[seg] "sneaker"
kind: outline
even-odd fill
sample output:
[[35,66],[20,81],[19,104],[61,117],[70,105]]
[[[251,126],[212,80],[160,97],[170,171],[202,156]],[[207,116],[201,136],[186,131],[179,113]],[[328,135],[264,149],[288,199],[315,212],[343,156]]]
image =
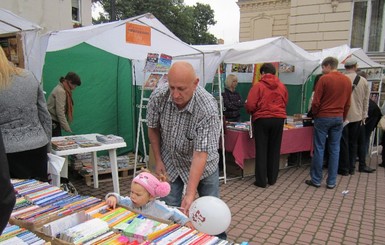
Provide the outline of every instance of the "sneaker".
[[349,172],[348,171],[338,170],[338,174],[344,176],[348,176],[349,174]]
[[334,189],[336,186],[337,185],[327,185],[327,189]]
[[359,167],[359,172],[370,173],[374,172],[375,171],[377,170],[371,168],[367,166],[364,167],[360,168]]
[[312,186],[318,188],[320,187],[319,183],[318,185],[313,183],[312,180],[305,180],[305,183],[310,186]]

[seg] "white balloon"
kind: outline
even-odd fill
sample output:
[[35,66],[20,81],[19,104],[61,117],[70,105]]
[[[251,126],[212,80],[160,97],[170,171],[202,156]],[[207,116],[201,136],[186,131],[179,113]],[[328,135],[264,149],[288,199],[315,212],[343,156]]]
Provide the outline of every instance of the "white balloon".
[[230,210],[225,202],[220,199],[216,197],[210,196],[204,196],[195,200],[191,205],[189,211],[189,217],[196,230],[211,235],[217,235],[225,231],[229,226],[231,222],[231,214]]

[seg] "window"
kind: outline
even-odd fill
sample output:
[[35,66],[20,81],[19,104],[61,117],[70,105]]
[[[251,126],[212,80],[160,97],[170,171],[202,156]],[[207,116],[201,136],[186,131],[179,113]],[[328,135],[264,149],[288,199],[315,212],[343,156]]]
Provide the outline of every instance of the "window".
[[80,8],[81,7],[80,0],[72,0],[72,20],[77,22],[81,22],[80,13],[81,13]]
[[384,8],[385,0],[355,0],[354,3],[353,16],[351,36],[351,48],[362,48],[366,51],[384,51],[385,34],[384,15]]

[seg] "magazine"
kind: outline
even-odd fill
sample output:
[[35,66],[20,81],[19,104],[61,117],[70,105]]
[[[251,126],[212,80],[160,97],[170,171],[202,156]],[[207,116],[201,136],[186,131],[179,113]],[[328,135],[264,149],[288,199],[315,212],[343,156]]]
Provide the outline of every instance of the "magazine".
[[165,74],[159,79],[158,84],[158,86],[160,86],[168,82],[168,76],[169,75]]
[[145,83],[144,82],[143,88],[147,90],[151,90],[155,89],[159,80],[162,76],[162,74],[152,73],[148,78]]
[[146,63],[144,69],[144,71],[148,72],[152,72],[155,71],[156,66],[157,66],[159,55],[160,54],[154,53],[148,53],[147,56]]
[[165,54],[161,54],[157,65],[155,70],[158,72],[167,72],[171,66],[172,60],[172,56],[167,55]]

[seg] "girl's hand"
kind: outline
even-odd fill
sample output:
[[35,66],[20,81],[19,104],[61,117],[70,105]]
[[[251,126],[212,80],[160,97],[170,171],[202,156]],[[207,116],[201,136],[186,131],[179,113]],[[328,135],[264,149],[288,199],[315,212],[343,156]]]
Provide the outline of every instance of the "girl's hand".
[[118,199],[114,196],[109,196],[106,201],[106,202],[108,206],[113,208],[114,209],[116,208],[117,200]]
[[188,222],[184,224],[186,225],[183,225],[191,229],[195,230],[196,229],[193,225],[191,221]]

